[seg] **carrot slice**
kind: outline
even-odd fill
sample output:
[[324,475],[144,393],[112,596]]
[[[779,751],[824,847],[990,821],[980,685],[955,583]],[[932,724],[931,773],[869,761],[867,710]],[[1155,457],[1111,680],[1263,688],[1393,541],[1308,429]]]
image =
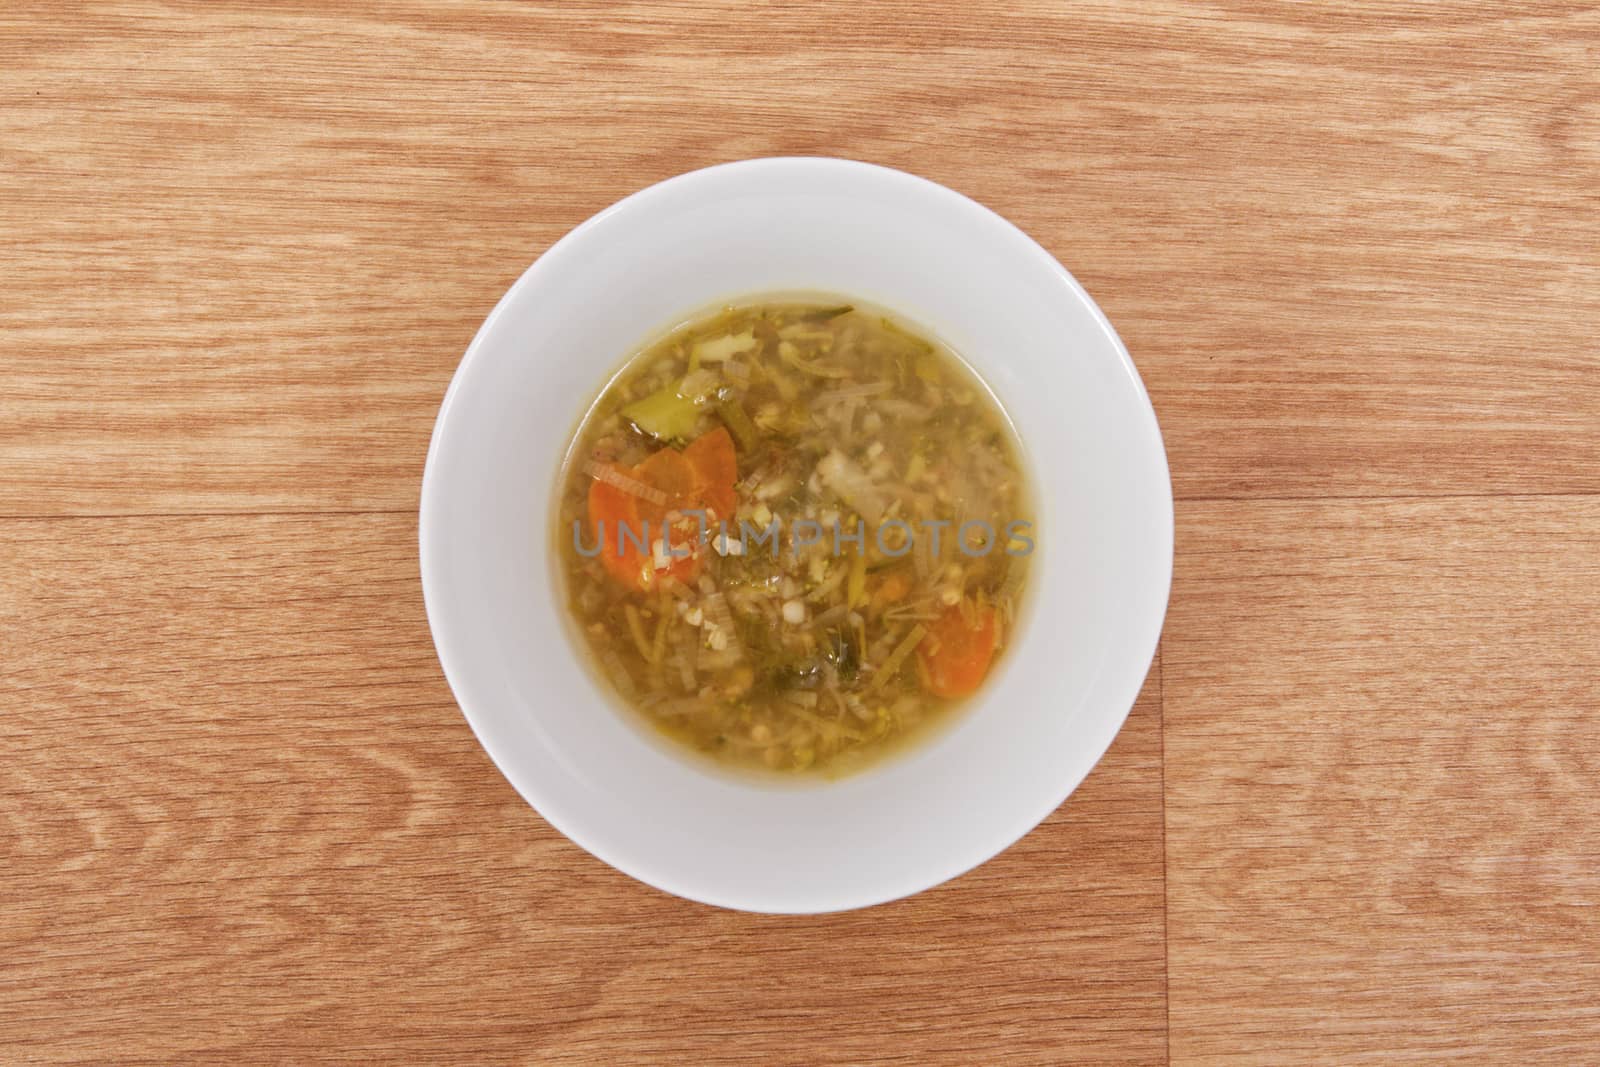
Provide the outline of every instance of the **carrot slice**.
[[[624,526],[639,536],[642,530],[637,498],[607,481],[598,478],[589,485],[588,509],[592,535],[601,539],[601,560],[608,572],[625,585],[639,589],[649,589],[651,582],[650,556],[620,534]],[[613,468],[626,473],[623,468]]]
[[733,517],[736,507],[736,497],[734,486],[737,480],[737,463],[735,446],[729,431],[723,426],[702,435],[686,447],[682,455],[692,470],[700,503],[714,511],[719,519],[728,520]]
[[661,449],[644,460],[634,471],[634,476],[646,484],[660,491],[664,497],[664,503],[658,506],[644,505],[641,510],[644,517],[657,521],[669,510],[694,506],[697,485],[694,471],[683,454],[669,447]]
[[[663,564],[658,564],[650,547],[663,537],[663,526],[669,513],[701,508],[714,509],[718,518],[732,519],[737,501],[734,485],[737,475],[733,441],[725,428],[719,428],[695,440],[683,453],[669,447],[657,451],[633,469],[612,467],[617,473],[660,492],[660,500],[645,500],[602,478],[592,483],[588,500],[591,525],[604,531],[601,559],[608,571],[629,588],[649,591],[658,578],[670,575],[682,581],[690,581],[700,573],[702,546],[696,542],[700,527],[694,516],[679,516],[665,535],[674,554]],[[635,535],[641,535],[648,523],[649,541],[643,551],[625,538],[619,548],[617,527],[624,522]]]
[[[663,536],[662,529],[668,512],[701,507],[695,473],[683,454],[672,448],[664,448],[653,454],[635,469],[635,477],[663,493],[664,503],[657,505],[640,502],[640,516],[649,521],[652,543]],[[656,561],[655,576],[671,575],[681,581],[690,581],[698,575],[700,567],[700,547],[696,542],[700,525],[693,516],[681,516],[672,525],[666,536],[673,553],[664,565]]]
[[976,608],[973,624],[969,624],[958,605],[949,609],[929,627],[929,638],[917,648],[924,670],[924,685],[933,695],[945,698],[965,696],[975,691],[986,677],[996,649],[998,634],[997,620],[993,607]]
[[900,571],[896,570],[889,573],[882,581],[874,594],[874,600],[882,605],[898,603],[910,592],[911,586],[910,579]]

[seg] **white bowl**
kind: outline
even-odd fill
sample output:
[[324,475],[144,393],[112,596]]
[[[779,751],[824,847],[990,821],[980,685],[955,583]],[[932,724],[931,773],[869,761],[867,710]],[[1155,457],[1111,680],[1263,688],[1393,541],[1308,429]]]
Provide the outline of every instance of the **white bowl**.
[[[991,858],[1041,821],[1079,785],[1122,726],[1152,661],[1168,598],[1174,537],[1170,483],[1159,428],[1135,368],[1113,329],[1086,293],[1048,253],[1001,217],[945,187],[890,169],[834,159],[780,158],[732,163],[686,174],[631,195],[574,229],[527,270],[496,306],[467,350],[441,407],[422,480],[420,562],[427,611],[444,672],[473,730],[510,783],[555,827],[600,859],[659,889],[715,905],[763,912],[810,913],[865,906],[924,890]],[[992,387],[1016,425],[1039,494],[1029,606],[995,677],[955,724],[901,756],[854,776],[799,789],[718,774],[650,739],[600,691],[569,637],[555,569],[551,507],[558,465],[579,415],[620,361],[657,332],[716,301],[752,293],[817,290],[856,296],[896,311],[950,343]]]

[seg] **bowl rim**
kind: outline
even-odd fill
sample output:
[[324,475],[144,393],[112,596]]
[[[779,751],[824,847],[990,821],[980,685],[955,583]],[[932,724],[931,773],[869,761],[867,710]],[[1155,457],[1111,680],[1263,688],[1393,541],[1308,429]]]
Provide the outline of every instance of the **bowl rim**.
[[[608,865],[661,891],[713,906],[775,914],[815,914],[866,907],[907,897],[961,876],[1011,847],[1064,803],[1100,761],[1127,721],[1154,664],[1169,605],[1174,559],[1175,518],[1170,469],[1164,440],[1152,401],[1124,343],[1101,308],[1070,272],[1046,249],[1006,217],[952,188],[894,167],[830,156],[773,156],[738,160],[686,171],[639,189],[581,221],[538,255],[501,296],[479,326],[452,375],[442,399],[429,442],[418,501],[418,561],[426,617],[443,674],[460,711],[481,747],[515,792],[562,835]],[[1159,562],[1159,612],[1154,613],[1142,670],[1129,698],[1082,772],[1063,775],[1047,806],[1019,814],[1006,832],[975,856],[964,856],[942,867],[934,877],[920,875],[903,884],[868,892],[841,893],[839,900],[815,907],[766,907],[658,872],[585,838],[527,776],[521,774],[475,720],[465,695],[470,686],[452,649],[455,641],[444,619],[436,556],[434,525],[443,521],[438,457],[462,391],[488,345],[498,320],[548,273],[559,270],[573,248],[616,215],[645,208],[656,199],[675,195],[680,188],[735,172],[789,171],[796,168],[862,173],[944,199],[954,209],[964,211],[1003,231],[1014,245],[1065,288],[1086,309],[1135,391],[1140,432],[1152,436],[1161,492],[1152,502],[1162,526],[1155,534],[1165,547]]]

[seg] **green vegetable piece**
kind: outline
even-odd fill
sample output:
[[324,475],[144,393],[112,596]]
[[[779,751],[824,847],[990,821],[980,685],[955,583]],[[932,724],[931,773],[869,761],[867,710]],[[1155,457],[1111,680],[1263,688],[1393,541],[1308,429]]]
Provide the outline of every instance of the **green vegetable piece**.
[[852,561],[847,583],[847,597],[846,601],[849,607],[854,608],[864,602],[865,584],[867,572],[867,560],[864,552],[858,552]]
[[840,681],[848,683],[855,681],[860,665],[859,654],[854,635],[844,630],[836,630],[828,633],[824,647],[824,654],[835,669]]
[[801,317],[802,321],[813,322],[820,322],[827,321],[848,313],[854,310],[853,305],[840,305],[805,314]]
[[748,452],[754,449],[760,441],[760,433],[737,400],[731,398],[718,403],[717,413],[734,438],[740,450]]
[[695,401],[680,395],[677,385],[669,385],[623,408],[621,414],[632,421],[641,431],[663,440],[687,437],[692,433],[698,413]]

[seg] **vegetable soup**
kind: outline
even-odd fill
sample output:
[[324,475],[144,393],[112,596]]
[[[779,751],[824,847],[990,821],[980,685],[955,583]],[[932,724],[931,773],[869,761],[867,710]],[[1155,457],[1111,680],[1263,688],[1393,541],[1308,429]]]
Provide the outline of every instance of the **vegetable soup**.
[[612,380],[579,427],[561,474],[557,542],[569,614],[599,673],[625,703],[661,732],[724,763],[779,772],[844,773],[929,730],[969,700],[1003,659],[1018,617],[1035,537],[1020,450],[995,399],[952,352],[890,315],[857,303],[788,300],[735,305],[677,328],[637,353]]

